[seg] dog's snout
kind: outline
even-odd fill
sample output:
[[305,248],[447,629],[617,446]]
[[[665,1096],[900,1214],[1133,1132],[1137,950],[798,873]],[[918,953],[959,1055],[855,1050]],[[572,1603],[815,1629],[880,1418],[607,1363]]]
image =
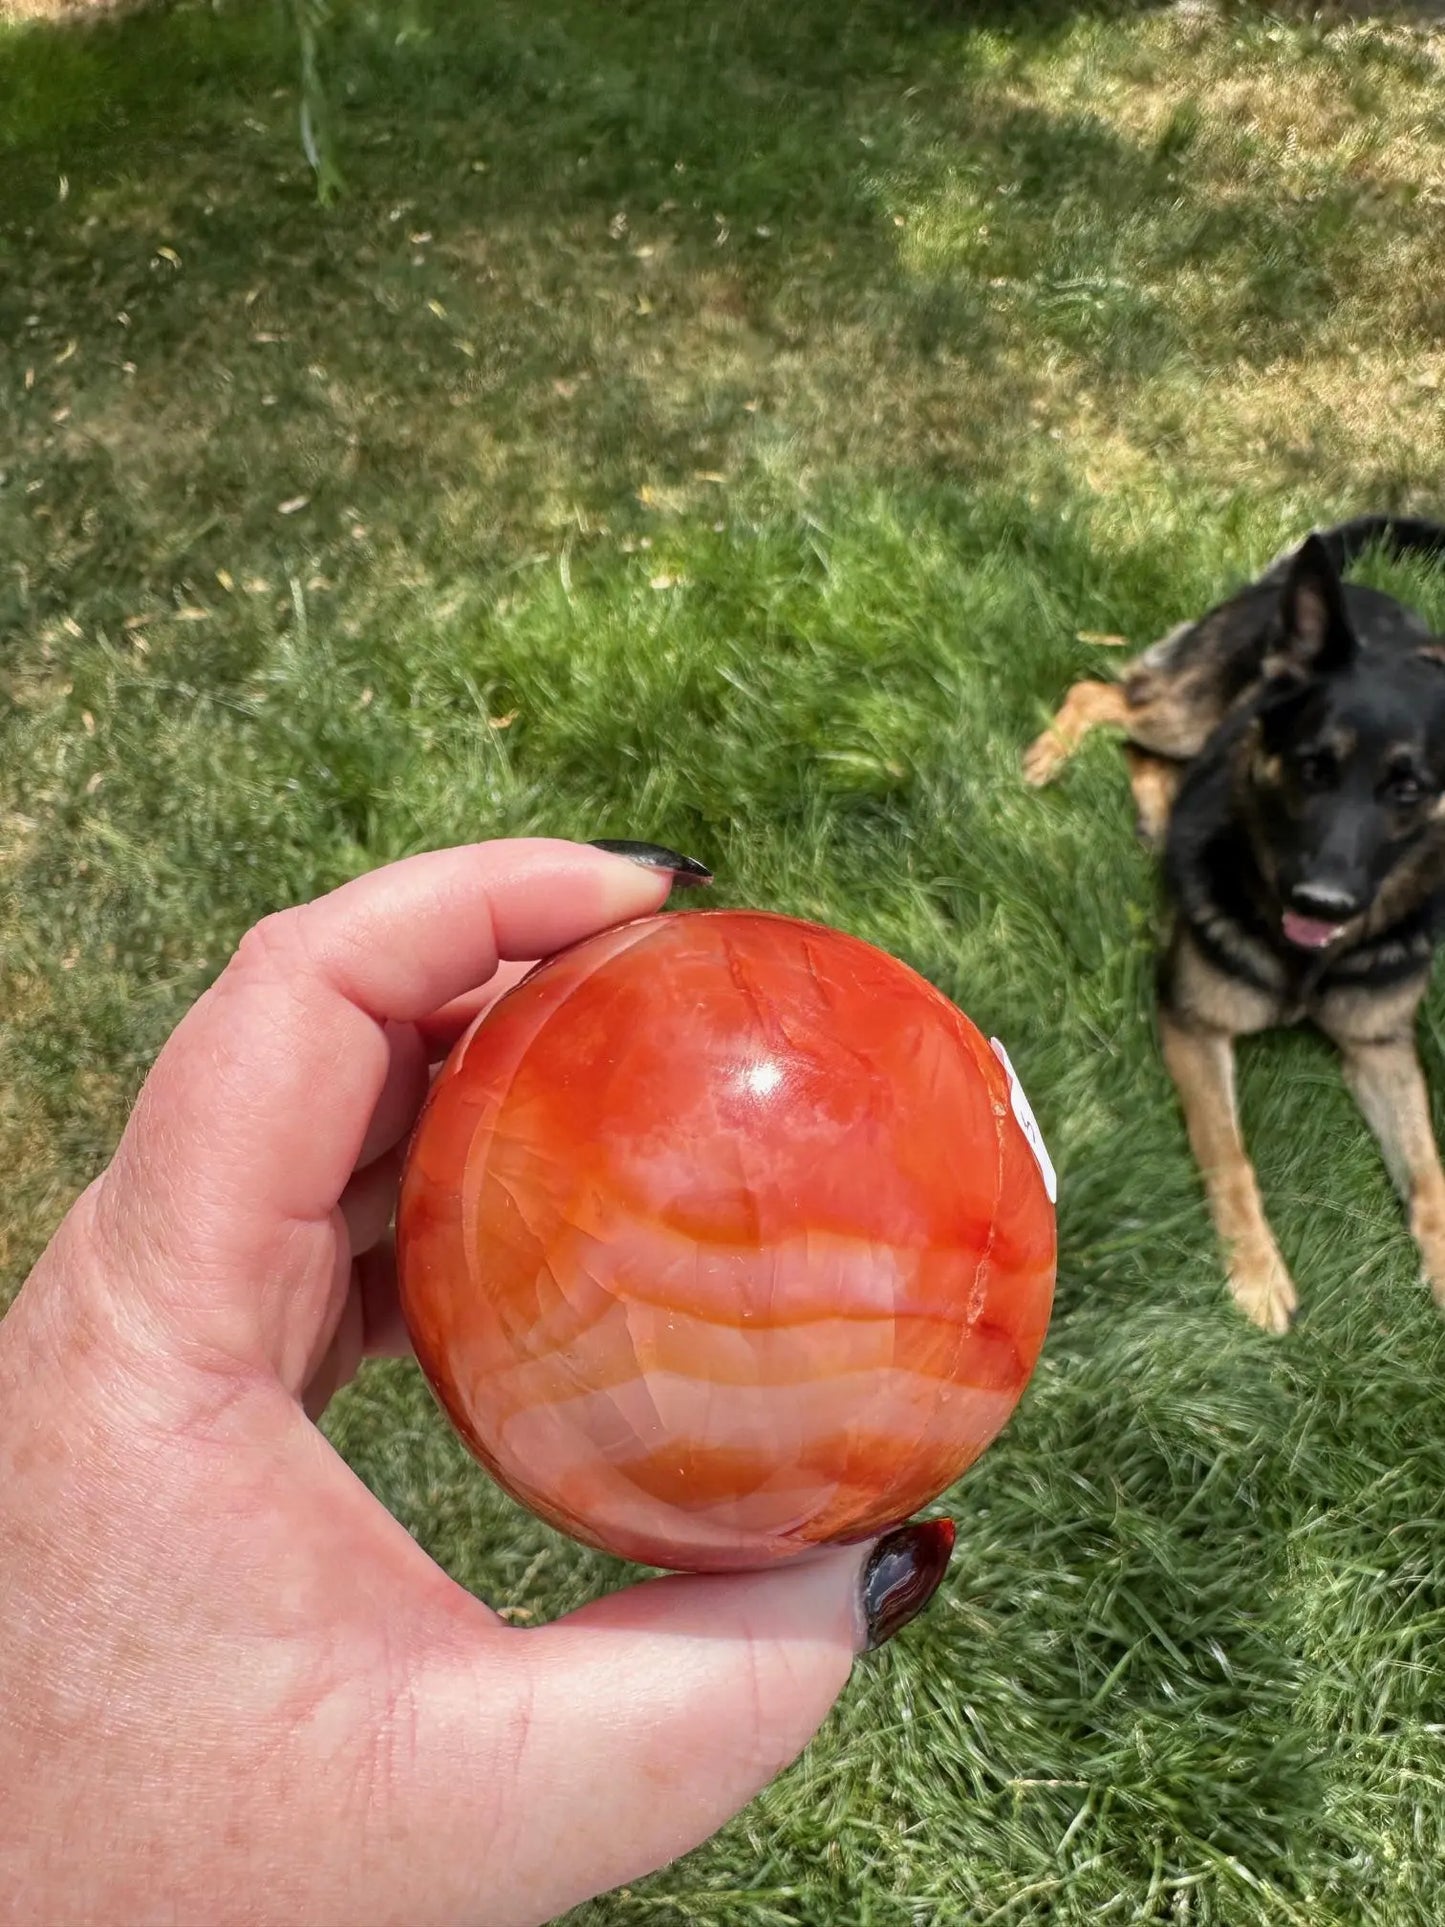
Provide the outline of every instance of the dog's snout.
[[1290,894],[1291,906],[1304,916],[1345,923],[1362,908],[1361,899],[1348,889],[1325,881],[1313,881],[1297,884]]

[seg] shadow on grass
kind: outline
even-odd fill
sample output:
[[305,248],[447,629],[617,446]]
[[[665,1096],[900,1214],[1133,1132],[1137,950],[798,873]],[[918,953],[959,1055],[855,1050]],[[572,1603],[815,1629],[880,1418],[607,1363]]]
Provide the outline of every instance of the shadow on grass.
[[351,5],[338,16],[328,61],[347,196],[321,210],[296,140],[293,53],[280,11],[180,5],[0,39],[0,122],[7,187],[0,325],[26,370],[15,430],[21,467],[45,478],[18,524],[0,618],[59,612],[84,582],[117,619],[188,571],[228,569],[241,532],[277,549],[279,505],[305,498],[304,546],[353,562],[346,529],[383,527],[420,562],[467,550],[479,567],[577,519],[636,519],[637,503],[706,510],[710,477],[795,468],[979,480],[1017,472],[1048,365],[1104,392],[1187,360],[1197,368],[1302,355],[1373,244],[1349,179],[1299,200],[1242,191],[1187,110],[1150,140],[1127,138],[1075,100],[1041,104],[1019,78],[1085,18],[1135,15],[1137,6],[763,6],[703,12],[656,0],[615,8],[462,5]]

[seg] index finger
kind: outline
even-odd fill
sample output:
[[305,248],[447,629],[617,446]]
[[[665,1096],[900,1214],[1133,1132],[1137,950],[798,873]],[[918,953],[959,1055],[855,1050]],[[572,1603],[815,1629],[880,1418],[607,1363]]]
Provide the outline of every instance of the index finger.
[[[585,845],[529,838],[422,854],[358,878],[310,904],[275,913],[246,935],[225,971],[182,1021],[155,1061],[95,1206],[105,1240],[152,1279],[175,1279],[177,1316],[231,1354],[252,1352],[256,1320],[271,1329],[262,1344],[277,1363],[281,1328],[297,1318],[310,1327],[321,1314],[302,1303],[262,1307],[306,1271],[296,1248],[306,1227],[325,1233],[362,1145],[387,1070],[386,1022],[419,1020],[491,978],[500,960],[539,958],[603,928],[660,908],[674,880],[668,871]],[[303,1329],[282,1348],[288,1357],[308,1336]]]
[[430,1060],[439,1063],[479,1015],[529,975],[535,964],[532,960],[502,961],[487,983],[466,992],[419,1020],[416,1026]]

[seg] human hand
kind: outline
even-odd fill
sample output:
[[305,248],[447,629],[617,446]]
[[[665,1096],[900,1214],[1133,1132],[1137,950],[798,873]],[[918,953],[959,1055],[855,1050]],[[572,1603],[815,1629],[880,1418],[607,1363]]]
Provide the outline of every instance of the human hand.
[[440,1570],[341,1461],[311,1420],[369,1352],[405,1350],[388,1242],[400,1157],[435,1055],[524,961],[663,904],[676,873],[579,844],[520,840],[440,852],[393,865],[258,925],[160,1053],[109,1168],[77,1200],[0,1328],[0,1914],[52,1926],[206,1922],[206,1927],[523,1927],[658,1866],[704,1840],[796,1755],[827,1714],[859,1651],[886,1638],[928,1601],[947,1563],[952,1529],[940,1521],[756,1575],[648,1580],[539,1629],[512,1629]]

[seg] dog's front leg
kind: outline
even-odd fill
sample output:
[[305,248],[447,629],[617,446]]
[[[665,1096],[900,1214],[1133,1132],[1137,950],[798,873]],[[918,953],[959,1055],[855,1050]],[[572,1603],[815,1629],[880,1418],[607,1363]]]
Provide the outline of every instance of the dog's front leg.
[[1213,1220],[1225,1251],[1231,1290],[1240,1308],[1250,1320],[1271,1333],[1286,1331],[1299,1301],[1266,1219],[1255,1175],[1242,1140],[1236,1106],[1233,1041],[1229,1033],[1182,1020],[1164,1010],[1160,1017],[1163,1056],[1180,1096],[1191,1146],[1203,1179]]
[[1153,852],[1162,853],[1166,842],[1169,820],[1184,774],[1184,764],[1164,759],[1130,745],[1125,750],[1131,788],[1136,806],[1136,826],[1139,837]]
[[1127,695],[1121,685],[1086,680],[1073,686],[1046,730],[1030,745],[1023,757],[1023,771],[1026,783],[1038,788],[1048,783],[1094,728],[1105,726],[1125,727],[1131,712]]
[[1413,1037],[1381,1042],[1340,1040],[1347,1082],[1369,1125],[1379,1140],[1386,1166],[1409,1211],[1410,1225],[1436,1304],[1445,1310],[1445,1177],[1431,1122],[1428,1092]]

